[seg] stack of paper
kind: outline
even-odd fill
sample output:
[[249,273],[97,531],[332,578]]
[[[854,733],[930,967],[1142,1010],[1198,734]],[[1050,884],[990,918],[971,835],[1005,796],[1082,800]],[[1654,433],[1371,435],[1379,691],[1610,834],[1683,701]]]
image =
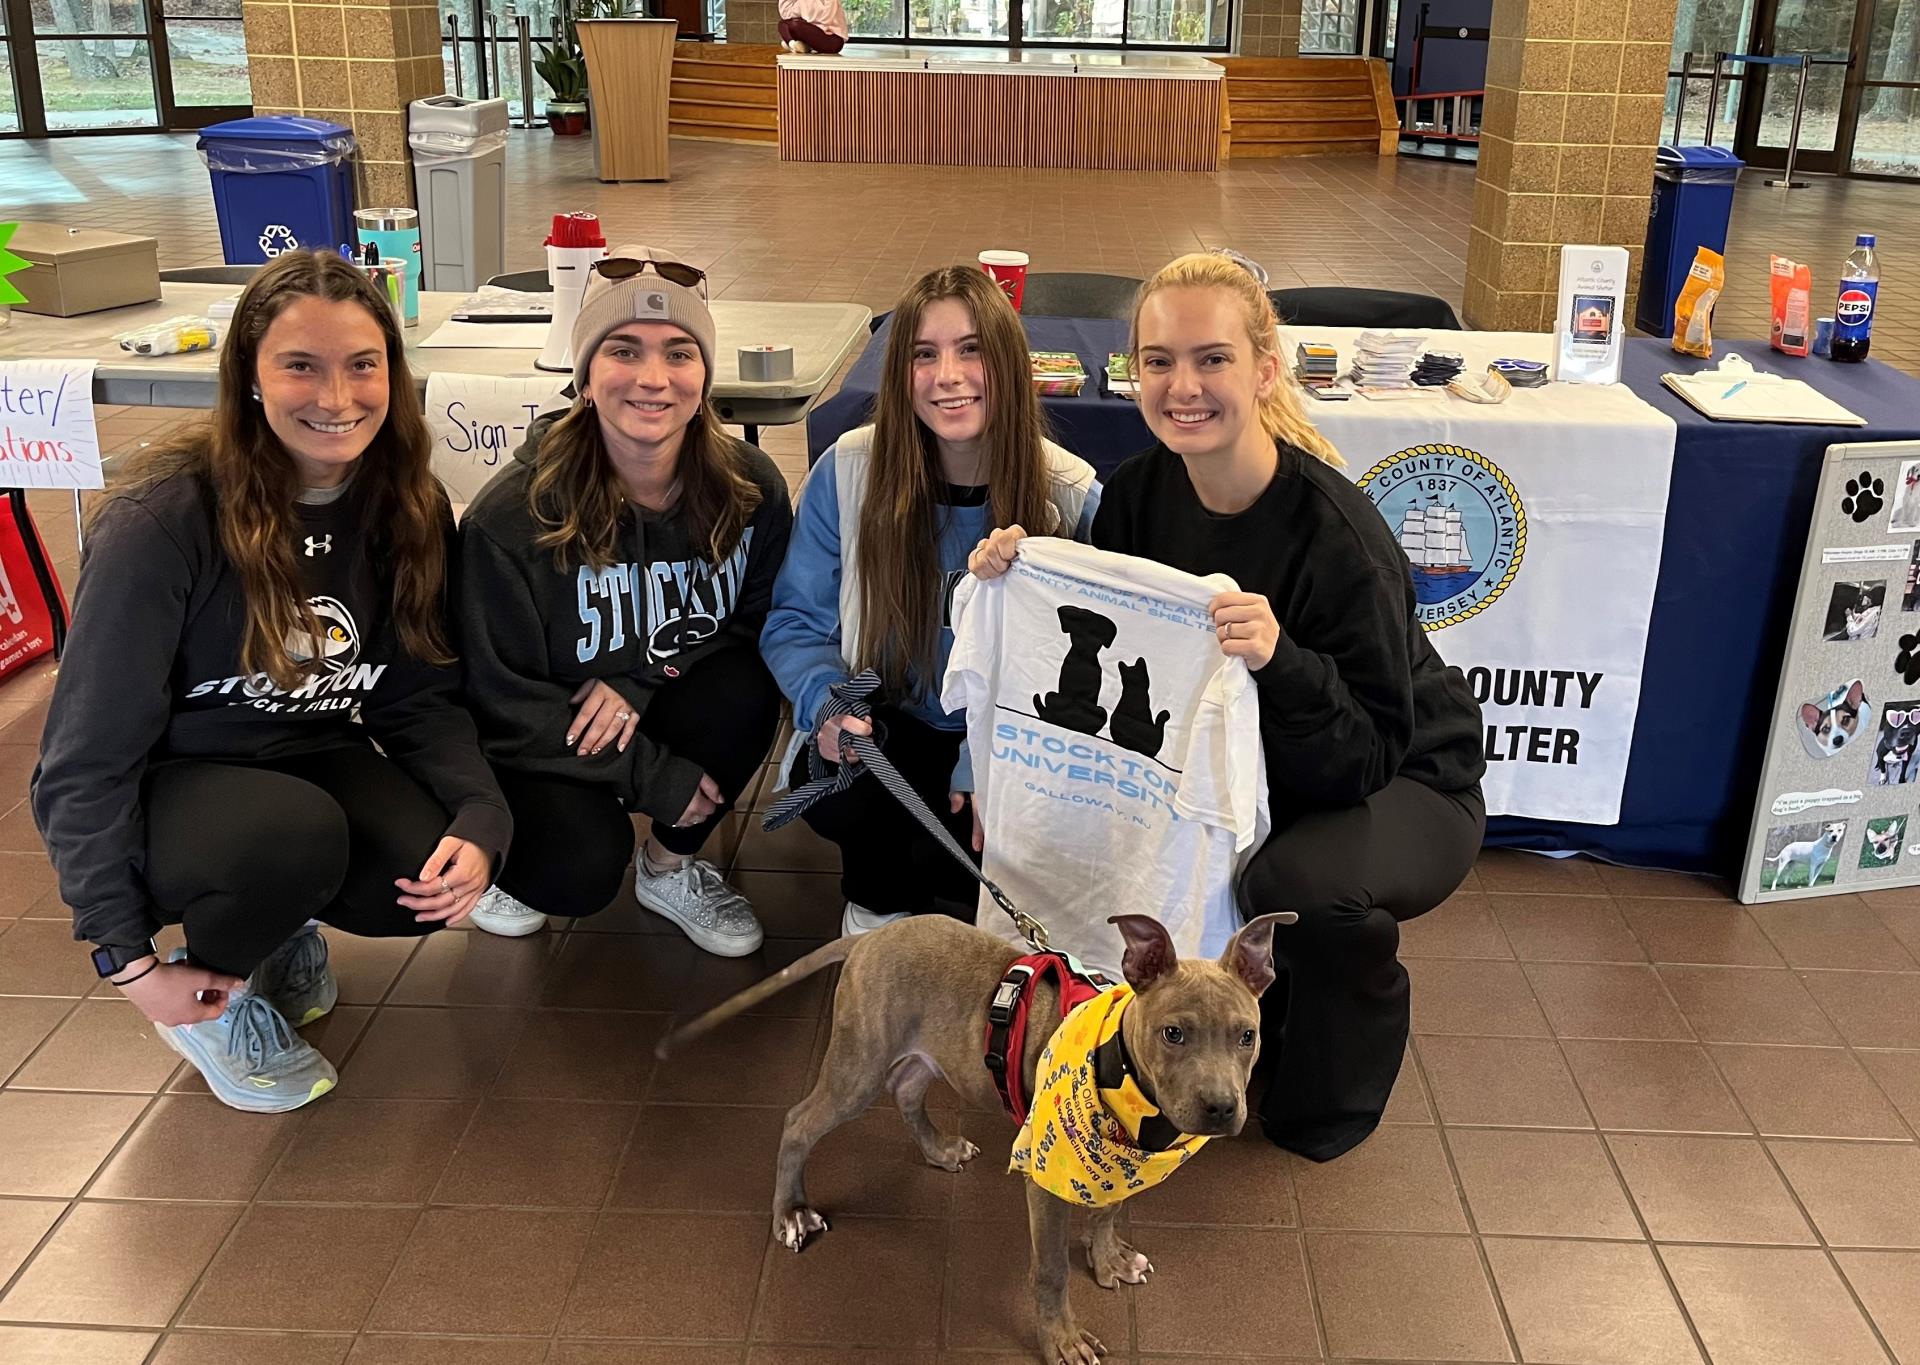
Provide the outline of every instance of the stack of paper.
[[1329,387],[1338,382],[1338,351],[1329,343],[1307,341],[1299,343],[1296,349],[1296,374],[1301,383],[1311,388]]
[[1358,335],[1350,378],[1362,388],[1392,389],[1409,387],[1411,375],[1425,340],[1424,335],[1413,333],[1398,333],[1369,330]]
[[1412,375],[1412,381],[1416,386],[1431,387],[1444,387],[1464,370],[1464,358],[1460,353],[1436,351],[1423,354]]
[[1123,353],[1109,353],[1104,374],[1107,391],[1111,394],[1137,398],[1139,387],[1133,376],[1130,356]]

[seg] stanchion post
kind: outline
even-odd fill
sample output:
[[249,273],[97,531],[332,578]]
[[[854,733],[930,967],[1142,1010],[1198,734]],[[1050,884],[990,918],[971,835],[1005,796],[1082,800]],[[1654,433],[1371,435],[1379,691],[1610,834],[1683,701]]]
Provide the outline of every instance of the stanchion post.
[[463,69],[459,47],[460,38],[458,14],[449,13],[445,18],[453,53],[454,92],[456,97],[464,97]]
[[1690,80],[1692,75],[1692,52],[1689,50],[1683,53],[1676,104],[1671,145],[1678,147],[1681,143],[1681,133]]
[[84,554],[85,540],[84,522],[82,496],[80,489],[74,489],[73,494],[73,503],[76,541],[76,548]]
[[1715,52],[1711,72],[1705,123],[1703,135],[1703,145],[1713,146],[1714,128],[1718,110],[1720,86],[1727,54],[1723,52]]
[[523,100],[521,126],[526,129],[535,127],[533,106],[534,94],[533,81],[534,77],[531,34],[531,16],[523,13],[513,15],[519,53]]
[[1766,185],[1785,189],[1804,188],[1807,182],[1793,180],[1793,175],[1807,94],[1811,62],[1809,56],[1803,53],[1799,57],[1799,71],[1794,109],[1790,129],[1783,174],[1778,178],[1766,179]]
[[503,98],[504,90],[501,78],[499,43],[499,19],[497,14],[489,10],[484,15],[488,53],[488,63],[491,72],[492,84],[487,94],[490,98]]

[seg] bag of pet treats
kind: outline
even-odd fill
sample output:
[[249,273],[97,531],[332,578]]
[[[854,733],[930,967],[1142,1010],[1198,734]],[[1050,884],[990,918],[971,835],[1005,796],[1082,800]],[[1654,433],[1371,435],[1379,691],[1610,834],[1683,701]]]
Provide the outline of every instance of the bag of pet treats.
[[1771,257],[1771,327],[1770,340],[1772,348],[1791,355],[1804,356],[1810,353],[1810,267],[1777,255]]
[[1704,358],[1712,356],[1711,311],[1724,286],[1724,259],[1721,254],[1702,246],[1698,250],[1674,306],[1673,351]]

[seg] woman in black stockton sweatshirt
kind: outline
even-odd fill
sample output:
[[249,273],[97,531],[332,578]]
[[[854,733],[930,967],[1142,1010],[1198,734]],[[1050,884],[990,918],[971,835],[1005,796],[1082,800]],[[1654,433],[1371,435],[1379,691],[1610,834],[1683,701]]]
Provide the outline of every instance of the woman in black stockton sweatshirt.
[[[1420,626],[1409,561],[1371,501],[1339,471],[1340,456],[1305,417],[1277,350],[1276,322],[1266,291],[1244,268],[1225,255],[1193,254],[1169,263],[1144,286],[1134,317],[1134,357],[1143,415],[1159,444],[1123,463],[1108,482],[1091,534],[1095,547],[1152,559],[1195,574],[1226,573],[1240,586],[1211,603],[1223,651],[1246,660],[1256,683],[1273,834],[1242,872],[1239,898],[1246,917],[1285,910],[1301,917],[1273,935],[1279,978],[1262,998],[1264,1063],[1271,1063],[1260,1117],[1271,1141],[1315,1160],[1329,1160],[1358,1144],[1377,1126],[1403,1059],[1409,1028],[1409,979],[1397,958],[1398,924],[1433,909],[1461,885],[1477,856],[1485,825],[1481,716],[1462,675],[1439,657]],[[997,572],[1010,560],[1019,528],[1009,528],[975,551],[976,571]]]
[[[330,253],[289,252],[263,268],[240,297],[222,359],[214,419],[148,451],[102,504],[85,549],[70,633],[32,785],[32,807],[81,939],[95,944],[94,963],[202,1073],[216,1097],[237,1108],[273,1113],[297,1107],[333,1088],[333,1067],[292,1030],[328,1012],[338,996],[314,919],[360,935],[421,935],[469,914],[508,847],[512,821],[457,695],[444,598],[455,533],[447,498],[429,469],[429,437],[391,308],[362,271]],[[186,953],[161,962],[150,940],[164,924],[182,925]]]

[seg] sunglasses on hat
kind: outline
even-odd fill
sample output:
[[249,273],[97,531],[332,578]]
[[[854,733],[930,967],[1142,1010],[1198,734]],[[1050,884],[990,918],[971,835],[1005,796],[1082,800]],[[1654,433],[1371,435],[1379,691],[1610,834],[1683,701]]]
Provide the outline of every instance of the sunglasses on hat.
[[619,281],[629,279],[651,270],[665,280],[683,287],[698,288],[703,300],[707,297],[705,272],[680,262],[614,257],[597,261],[592,268],[597,274],[611,281]]

